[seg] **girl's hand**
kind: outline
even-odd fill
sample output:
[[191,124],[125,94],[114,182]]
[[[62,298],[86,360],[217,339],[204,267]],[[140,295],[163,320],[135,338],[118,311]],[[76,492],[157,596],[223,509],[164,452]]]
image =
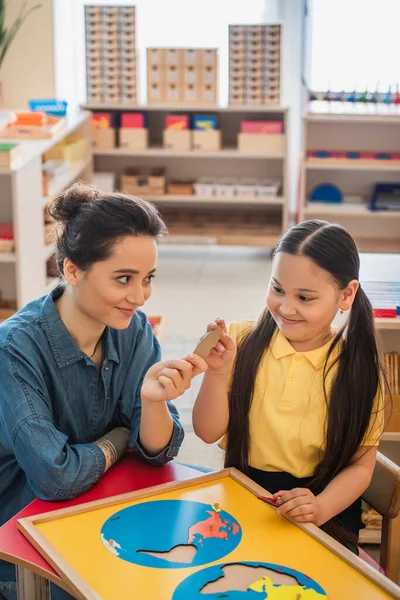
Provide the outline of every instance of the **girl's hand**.
[[185,392],[190,387],[193,377],[207,370],[207,364],[203,359],[193,354],[186,357],[184,359],[165,361],[157,363],[151,367],[144,378],[141,390],[141,395],[142,401],[159,402],[163,401],[174,400]]
[[209,370],[216,373],[226,373],[230,374],[236,355],[236,344],[228,335],[225,321],[221,318],[217,318],[214,322],[210,323],[207,328],[207,332],[214,330],[218,325],[223,331],[222,336],[217,344],[211,351],[206,360]]
[[303,523],[310,522],[318,526],[322,525],[321,518],[321,510],[320,501],[308,488],[295,488],[289,491],[280,491],[273,495],[277,508],[276,513],[279,515],[284,515],[294,520],[294,521]]

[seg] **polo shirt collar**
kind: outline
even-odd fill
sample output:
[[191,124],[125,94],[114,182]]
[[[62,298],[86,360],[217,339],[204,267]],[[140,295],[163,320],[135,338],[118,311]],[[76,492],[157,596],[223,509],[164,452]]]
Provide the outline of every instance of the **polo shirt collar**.
[[[278,329],[272,342],[271,349],[273,355],[276,360],[295,354],[300,354],[306,358],[313,366],[316,369],[322,368],[325,362],[327,353],[332,342],[332,340],[330,340],[324,345],[317,349],[306,352],[297,353],[288,340],[282,334]],[[329,365],[336,359],[340,351],[340,343],[336,347],[329,360]]]
[[[93,362],[77,345],[62,321],[54,302],[61,296],[64,291],[64,285],[60,284],[46,297],[43,303],[42,308],[44,328],[57,364],[60,369],[80,360],[85,360],[87,364],[93,364]],[[110,328],[106,327],[104,335],[105,342],[103,359],[112,360],[119,363],[119,357],[112,337]]]

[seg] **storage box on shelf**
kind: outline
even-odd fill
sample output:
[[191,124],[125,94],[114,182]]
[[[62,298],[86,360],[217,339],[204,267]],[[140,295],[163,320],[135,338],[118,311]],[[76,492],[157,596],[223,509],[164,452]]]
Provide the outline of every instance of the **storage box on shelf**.
[[[272,248],[288,226],[286,150],[286,109],[273,107],[230,107],[226,109],[182,106],[173,108],[167,104],[162,106],[137,107],[131,116],[134,120],[143,113],[136,124],[144,125],[148,132],[149,147],[144,149],[122,148],[94,148],[96,172],[113,172],[122,191],[149,198],[162,208],[178,208],[184,218],[178,226],[173,219],[168,240],[175,240],[240,244],[253,244]],[[238,148],[238,136],[243,126],[251,129],[250,135],[257,139],[259,135],[268,137],[269,148],[253,148],[253,152],[240,152]],[[219,207],[235,206],[235,231],[230,230],[227,237],[223,235],[224,223],[214,219]],[[118,128],[124,121],[126,110],[120,105],[112,105],[101,110],[111,114],[106,123]],[[153,168],[164,168],[164,185],[157,190],[149,185],[148,176]],[[200,227],[194,227],[190,220],[192,207],[205,217]],[[179,65],[179,54],[173,51],[170,58]],[[157,51],[153,56],[154,64],[163,59]],[[257,234],[245,223],[260,226]],[[257,215],[255,223],[249,218],[252,213]],[[163,148],[163,141],[170,144],[170,148]],[[279,147],[274,143],[279,135]],[[132,160],[136,170],[132,174]],[[215,221],[219,224],[216,235]],[[181,233],[186,227],[187,235]]]
[[102,104],[113,102],[129,105],[135,104],[137,100],[136,77],[136,46],[135,23],[135,6],[123,7],[85,6],[85,19],[87,91],[88,101]]
[[280,49],[281,25],[229,25],[229,104],[238,105],[248,104],[252,105],[275,104],[280,104]]
[[318,218],[337,222],[347,228],[356,240],[361,251],[372,252],[400,252],[400,210],[395,210],[388,204],[386,210],[369,210],[369,206],[376,184],[386,183],[391,184],[400,182],[400,141],[400,114],[389,116],[366,114],[345,115],[325,114],[309,114],[304,121],[304,142],[299,219]]
[[[7,168],[0,168],[0,222],[12,225],[15,244],[13,253],[0,253],[0,287],[4,301],[15,300],[18,308],[45,293],[47,280],[46,261],[54,249],[50,244],[47,248],[44,242],[45,230],[45,209],[51,199],[76,179],[91,181],[92,162],[90,138],[91,134],[91,113],[81,112],[67,117],[63,129],[52,138],[20,142],[20,156]],[[69,160],[48,159],[53,156],[61,156]],[[64,163],[64,168],[60,170],[60,163]],[[45,180],[42,174],[45,168]],[[84,144],[79,140],[85,140]]]
[[147,48],[147,81],[148,89],[147,98],[148,104],[183,104],[216,105],[218,89],[218,55],[216,49],[189,49],[167,48]]

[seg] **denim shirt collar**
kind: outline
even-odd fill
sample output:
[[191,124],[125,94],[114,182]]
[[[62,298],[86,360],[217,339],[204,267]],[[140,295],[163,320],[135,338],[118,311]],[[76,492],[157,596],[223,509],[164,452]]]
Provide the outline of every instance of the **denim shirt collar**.
[[[44,328],[58,367],[63,368],[68,366],[80,360],[84,360],[89,365],[95,364],[77,345],[62,321],[54,302],[61,296],[65,289],[62,284],[54,289],[45,299],[42,306],[42,311],[44,318]],[[103,337],[105,341],[104,346],[103,360],[112,360],[119,363],[119,359],[111,333],[110,328],[106,327]]]

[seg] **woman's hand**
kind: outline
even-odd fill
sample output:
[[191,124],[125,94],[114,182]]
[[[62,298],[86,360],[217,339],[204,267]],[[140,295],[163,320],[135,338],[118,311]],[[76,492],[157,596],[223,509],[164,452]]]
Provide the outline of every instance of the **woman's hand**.
[[236,343],[229,337],[224,319],[218,318],[207,326],[207,333],[217,328],[218,325],[222,330],[222,335],[219,341],[211,351],[206,360],[209,370],[215,373],[231,373],[236,354]]
[[284,515],[297,522],[305,523],[310,522],[318,526],[322,525],[321,518],[321,510],[320,501],[308,488],[295,488],[289,491],[280,491],[273,495],[277,508],[276,513],[279,515]]
[[173,400],[180,396],[190,387],[193,377],[207,370],[207,363],[201,358],[195,355],[189,355],[183,359],[165,361],[157,363],[151,367],[144,378],[141,390],[141,395],[142,401],[159,402],[164,401]]

